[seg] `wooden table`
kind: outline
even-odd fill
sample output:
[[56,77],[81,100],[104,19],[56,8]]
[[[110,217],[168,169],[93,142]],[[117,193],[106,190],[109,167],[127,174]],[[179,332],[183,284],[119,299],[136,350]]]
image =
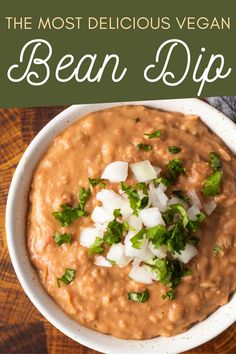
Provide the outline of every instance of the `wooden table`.
[[[8,354],[12,353],[25,354],[37,353],[48,354],[58,354],[67,353],[72,354],[76,353],[91,354],[96,352],[81,345],[73,341],[61,333],[48,322],[43,317],[32,304],[25,294],[18,281],[14,272],[8,252],[6,243],[4,222],[5,206],[9,186],[13,173],[22,154],[30,142],[37,133],[48,121],[65,108],[61,106],[59,107],[28,109],[0,109],[0,207],[1,211],[0,218],[0,353]],[[191,351],[185,352],[194,354],[198,353],[219,354],[236,354],[236,323],[215,339]]]

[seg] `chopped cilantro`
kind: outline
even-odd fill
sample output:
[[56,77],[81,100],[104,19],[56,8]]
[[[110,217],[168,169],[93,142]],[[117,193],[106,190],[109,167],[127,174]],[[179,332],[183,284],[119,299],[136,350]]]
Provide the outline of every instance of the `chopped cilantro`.
[[182,204],[178,203],[177,204],[173,204],[170,206],[170,210],[171,208],[175,213],[179,213],[180,214],[182,219],[183,226],[185,229],[188,223],[188,218],[187,213],[185,209]]
[[127,194],[129,200],[130,206],[133,211],[134,215],[138,216],[138,210],[141,209],[142,209],[148,205],[148,197],[146,196],[141,199],[140,200],[137,189],[133,186],[128,186],[124,183],[126,182],[121,182],[121,187],[123,191]]
[[143,303],[147,301],[149,298],[149,294],[147,288],[145,291],[141,293],[133,292],[128,293],[128,299],[132,301]]
[[82,187],[80,190],[79,195],[79,202],[78,207],[82,210],[84,210],[85,205],[87,201],[87,200],[91,193],[90,189],[86,189]]
[[172,194],[181,200],[188,202],[189,201],[189,197],[183,192],[180,190],[175,190],[171,192],[173,193]]
[[52,214],[57,221],[64,227],[66,227],[74,221],[80,217],[88,215],[86,211],[81,209],[77,207],[75,208],[70,206],[66,204],[62,204],[61,207],[62,211],[58,212],[53,212]]
[[165,227],[163,225],[159,224],[159,225],[152,227],[146,230],[146,233],[147,239],[151,240],[154,246],[154,248],[158,248],[162,245],[166,243],[169,236],[169,234]]
[[202,212],[197,215],[196,214],[196,219],[194,220],[189,220],[187,227],[189,231],[194,233],[195,232],[197,231],[200,225],[204,220],[205,218],[205,214]]
[[150,134],[146,133],[143,135],[148,136],[149,140],[150,139],[156,138],[161,136],[161,130],[159,130],[155,131],[155,132]]
[[104,242],[105,240],[106,244],[111,245],[115,243],[115,244],[120,242],[124,231],[124,224],[119,222],[115,219],[108,223],[107,228],[104,234]]
[[121,217],[122,217],[121,211],[120,207],[119,209],[114,209],[113,214],[114,218]]
[[222,247],[218,245],[217,245],[213,247],[213,251],[214,255],[219,255],[222,251]]
[[76,274],[76,271],[72,269],[67,268],[66,270],[65,268],[65,272],[63,276],[59,278],[57,278],[57,283],[59,288],[60,286],[60,282],[62,282],[66,284],[67,285],[71,283],[74,279]]
[[174,299],[174,290],[176,286],[180,283],[182,277],[186,276],[190,274],[189,270],[185,267],[183,263],[177,260],[176,260],[153,258],[153,259],[146,262],[151,268],[151,271],[155,273],[157,280],[161,282],[162,284],[167,286],[170,288],[170,292],[168,296],[172,299]]
[[221,177],[222,179],[223,172],[221,171],[215,171],[215,172],[206,178],[203,183],[202,192],[205,196],[213,196],[217,195],[220,191]]
[[153,149],[152,145],[140,143],[136,145],[137,149],[140,150],[149,151]]
[[146,231],[145,229],[141,229],[140,231],[133,236],[130,240],[132,244],[132,247],[138,249],[140,249],[143,243],[143,237]]
[[167,187],[172,183],[166,178],[162,176],[159,177],[155,178],[153,181],[153,182],[156,188],[157,187],[159,187],[157,186],[161,183],[165,185]]
[[185,172],[185,168],[184,168],[182,160],[176,158],[170,161],[167,166],[167,179],[172,183],[174,183],[176,181],[180,174]]
[[55,242],[58,246],[61,246],[63,243],[70,244],[71,242],[72,235],[69,233],[60,234],[59,232],[55,232],[53,237]]
[[220,158],[218,154],[214,152],[210,152],[209,154],[210,158],[210,164],[214,171],[217,171],[221,169],[222,165]]
[[95,179],[89,178],[89,182],[92,187],[98,186],[103,189],[104,188],[106,188],[106,183],[101,180],[103,179],[97,178],[93,178]]
[[169,152],[173,154],[179,153],[181,150],[181,148],[176,146],[169,146],[168,149]]
[[89,215],[88,214],[84,209],[87,200],[91,192],[88,188],[88,190],[85,190],[85,188],[81,188],[80,192],[79,193],[79,202],[77,207],[73,207],[69,205],[65,204],[63,204],[59,207],[61,207],[62,211],[57,212],[53,212],[52,214],[57,221],[64,227],[66,227],[74,221],[80,217],[85,216]]
[[94,242],[90,248],[89,251],[89,255],[98,254],[102,254],[104,251],[104,247],[101,247],[101,246],[104,241],[102,238],[96,237],[95,241]]
[[173,288],[171,288],[171,289],[167,291],[164,295],[162,295],[163,300],[164,300],[168,297],[171,299],[169,300],[173,300],[175,297],[175,292]]
[[145,195],[148,195],[148,191],[147,186],[144,182],[141,182],[137,184],[137,188],[138,188],[143,191],[144,196]]

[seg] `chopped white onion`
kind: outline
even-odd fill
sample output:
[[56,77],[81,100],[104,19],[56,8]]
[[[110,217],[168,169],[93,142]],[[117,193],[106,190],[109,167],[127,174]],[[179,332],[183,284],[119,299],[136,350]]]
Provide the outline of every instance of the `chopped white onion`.
[[165,225],[164,219],[163,221],[160,211],[159,212],[158,208],[148,208],[140,211],[140,216],[144,225],[147,227],[152,227],[158,225],[158,224]]
[[198,197],[195,191],[196,190],[192,190],[187,192],[187,196],[188,196],[192,204],[197,206],[200,210],[202,206],[201,205],[200,199]]
[[139,258],[143,260],[146,260],[152,257],[152,254],[149,248],[148,247],[148,241],[144,236],[140,249],[138,249],[134,248],[131,241],[129,240],[134,236],[134,232],[131,231],[130,230],[125,239],[125,255],[128,257],[134,257]]
[[215,209],[217,206],[217,204],[213,201],[211,201],[205,204],[204,205],[204,210],[205,210],[207,215],[211,215],[211,214]]
[[99,256],[97,257],[96,258],[94,264],[98,266],[108,267],[112,267],[111,263],[104,257],[103,256]]
[[95,241],[95,240],[97,236],[97,229],[93,227],[86,227],[81,230],[80,237],[80,243],[83,247],[87,247],[88,248],[92,246]]
[[113,215],[114,209],[121,209],[122,216],[126,216],[132,214],[132,210],[130,207],[129,201],[111,190],[104,189],[97,193],[97,194],[96,198],[103,203],[104,208],[108,214]]
[[150,241],[149,246],[149,247],[152,253],[156,256],[161,259],[166,258],[167,254],[167,246],[165,245],[163,245],[158,248],[154,248],[154,246]]
[[127,222],[130,228],[132,229],[131,232],[133,232],[133,236],[134,235],[141,230],[142,226],[142,220],[140,216],[131,215],[127,218]]
[[102,224],[111,221],[113,219],[112,215],[106,212],[105,208],[103,207],[96,206],[93,211],[91,215],[91,217],[92,221],[98,224]]
[[135,281],[138,282],[146,284],[151,284],[153,278],[152,273],[145,269],[144,266],[135,266],[133,267],[132,267],[130,272],[129,275],[130,278]]
[[157,177],[157,173],[154,168],[151,164],[149,160],[145,160],[143,161],[131,164],[130,163],[130,167],[135,177],[138,182],[146,182],[151,181],[151,180],[156,178]]
[[115,262],[119,267],[123,267],[127,265],[132,259],[132,258],[126,256],[125,253],[125,246],[121,243],[117,243],[119,244],[113,244],[107,254],[107,259]]
[[101,177],[103,179],[107,179],[111,181],[112,182],[118,182],[125,181],[128,175],[128,162],[119,161],[115,161],[107,165],[104,170]]
[[156,189],[153,183],[152,181],[149,185],[149,203],[160,210],[162,212],[164,212],[167,208],[168,197],[166,196],[164,192],[165,190],[165,186],[162,184],[160,184]]
[[174,257],[181,261],[182,262],[186,264],[187,263],[195,256],[196,256],[198,252],[196,248],[196,247],[192,246],[194,245],[187,244],[185,249],[182,252],[181,250],[181,254],[175,253]]
[[200,209],[195,205],[192,205],[187,211],[187,215],[190,220],[196,220],[196,216],[200,213]]

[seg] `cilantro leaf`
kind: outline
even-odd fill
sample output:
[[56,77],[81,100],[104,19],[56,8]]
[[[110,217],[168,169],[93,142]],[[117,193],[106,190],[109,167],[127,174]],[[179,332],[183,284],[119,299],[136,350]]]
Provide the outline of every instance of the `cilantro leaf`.
[[193,233],[197,231],[200,225],[204,220],[205,218],[205,214],[202,212],[197,215],[196,214],[196,219],[194,220],[189,220],[187,227],[191,233],[192,231]]
[[52,214],[57,221],[64,227],[68,227],[69,223],[70,224],[77,219],[83,216],[87,216],[88,214],[84,209],[87,200],[91,192],[89,189],[85,191],[85,188],[81,188],[79,194],[79,202],[77,207],[73,207],[69,205],[65,204],[63,204],[59,207],[61,207],[62,211],[57,212],[53,212]]
[[179,153],[181,150],[181,148],[176,146],[169,146],[168,149],[169,152],[173,154]]
[[79,201],[78,208],[82,210],[84,210],[85,205],[91,193],[90,189],[88,189],[86,190],[83,186],[80,190],[79,195]]
[[124,224],[119,222],[115,219],[108,223],[107,228],[104,234],[104,236],[103,238],[106,243],[106,244],[111,245],[115,243],[115,244],[120,242],[124,231]]
[[106,188],[106,183],[101,180],[103,179],[97,178],[89,178],[89,182],[92,187],[94,187],[98,186],[103,189]]
[[206,178],[203,183],[202,192],[205,196],[214,196],[220,193],[220,189],[221,180],[223,173],[222,171],[215,171],[215,172]]
[[167,166],[167,179],[172,183],[174,183],[176,181],[180,174],[181,174],[185,172],[185,168],[184,168],[182,160],[176,158],[170,161]]
[[144,198],[140,199],[137,189],[133,186],[128,186],[124,183],[126,182],[121,182],[121,189],[127,194],[129,201],[131,209],[132,207],[133,213],[133,214],[137,216],[138,214],[138,210],[141,209],[142,209],[148,205],[149,198],[146,196]]
[[159,177],[155,178],[153,181],[153,182],[156,188],[157,187],[159,187],[157,186],[161,183],[165,185],[167,187],[172,183],[166,178],[162,176]]
[[164,295],[162,295],[163,300],[164,300],[168,297],[171,299],[169,300],[174,300],[175,296],[175,292],[173,288],[171,288],[171,289],[167,291]]
[[150,139],[156,138],[161,136],[161,130],[159,130],[155,131],[155,132],[150,134],[146,133],[143,134],[146,136],[148,136],[149,140]]
[[121,217],[122,217],[121,211],[120,207],[119,209],[114,209],[113,214],[114,218]]
[[102,238],[96,237],[95,241],[94,242],[90,248],[89,251],[89,255],[98,254],[102,254],[104,252],[104,248],[102,247],[101,246],[104,241]]
[[178,203],[177,204],[173,204],[170,206],[170,210],[171,208],[175,213],[179,213],[180,214],[182,219],[183,226],[185,229],[188,223],[188,218],[187,213],[185,209],[182,204]]
[[172,194],[181,200],[188,202],[189,200],[189,198],[183,191],[179,190],[175,190],[171,192],[173,193]]
[[147,239],[151,240],[154,246],[154,248],[158,248],[162,245],[166,243],[169,236],[169,234],[165,227],[163,225],[159,224],[159,225],[152,227],[146,230],[146,235]]
[[133,292],[128,293],[128,299],[132,301],[143,303],[147,301],[149,298],[149,293],[147,289],[145,291],[141,293]]
[[218,154],[214,152],[210,152],[209,154],[210,158],[210,164],[214,171],[217,171],[221,169],[222,165],[220,158]]
[[61,246],[63,243],[70,244],[71,242],[72,235],[69,233],[60,234],[59,232],[55,232],[53,237],[55,242],[58,246]]
[[148,191],[147,186],[144,182],[140,182],[137,184],[137,188],[141,190],[142,190],[144,195],[148,195]]
[[140,143],[136,145],[137,149],[140,150],[149,151],[153,149],[152,145]]
[[70,206],[66,204],[63,204],[59,207],[61,207],[62,211],[58,212],[53,212],[52,214],[57,221],[64,227],[66,227],[74,221],[80,217],[88,215],[86,211],[82,210],[77,207],[75,208]]
[[214,255],[219,255],[222,251],[222,247],[218,245],[217,245],[213,247],[213,251]]
[[65,268],[65,272],[64,275],[61,276],[63,277],[57,278],[57,282],[59,288],[60,286],[60,282],[62,282],[66,284],[67,285],[71,283],[74,279],[76,274],[76,271],[72,269],[67,268],[66,270]]
[[132,244],[132,247],[138,249],[140,249],[143,243],[143,237],[146,231],[145,229],[141,229],[140,231],[133,236],[130,240]]

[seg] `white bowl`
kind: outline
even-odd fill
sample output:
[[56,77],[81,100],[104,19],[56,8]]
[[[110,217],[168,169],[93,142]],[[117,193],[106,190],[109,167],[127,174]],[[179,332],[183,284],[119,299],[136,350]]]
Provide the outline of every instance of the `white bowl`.
[[175,100],[140,101],[131,102],[77,105],[72,106],[61,113],[46,125],[33,140],[22,157],[15,172],[10,188],[7,202],[6,219],[7,241],[12,262],[18,278],[25,292],[36,307],[44,316],[50,322],[63,333],[81,344],[104,353],[136,353],[160,353],[164,354],[177,353],[196,347],[221,333],[236,320],[236,293],[232,296],[230,301],[216,311],[205,320],[195,325],[185,333],[172,337],[159,337],[148,340],[123,340],[85,328],[69,318],[50,297],[42,287],[30,262],[27,252],[25,238],[25,224],[28,200],[28,196],[32,175],[37,164],[54,137],[77,119],[87,113],[119,105],[144,105],[165,110],[178,111],[187,114],[197,114],[217,135],[221,137],[231,150],[236,154],[236,125],[218,111],[207,104],[197,99],[179,99]]

